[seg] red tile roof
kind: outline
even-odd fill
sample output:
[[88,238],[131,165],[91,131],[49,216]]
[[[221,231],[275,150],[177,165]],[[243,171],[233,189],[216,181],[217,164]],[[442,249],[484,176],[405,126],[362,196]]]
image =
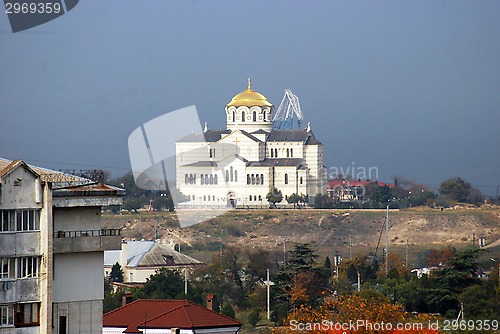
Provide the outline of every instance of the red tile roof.
[[242,323],[196,304],[187,300],[156,300],[140,299],[107,313],[103,317],[103,327],[120,327],[133,329],[138,328],[176,328],[189,329],[235,327],[240,327]]

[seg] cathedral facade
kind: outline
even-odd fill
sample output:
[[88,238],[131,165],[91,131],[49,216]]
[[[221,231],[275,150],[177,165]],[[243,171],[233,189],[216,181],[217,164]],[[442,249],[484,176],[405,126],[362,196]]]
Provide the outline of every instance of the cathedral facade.
[[282,191],[283,199],[281,205],[287,204],[286,200],[291,194],[306,195],[310,204],[317,193],[324,193],[327,183],[327,173],[323,161],[323,144],[314,136],[309,123],[306,129],[290,130],[281,130],[273,129],[273,118],[274,106],[261,94],[251,89],[250,82],[247,89],[233,97],[225,108],[227,129],[223,130],[211,130],[206,123],[203,134],[190,134],[176,142],[176,184],[179,191],[187,197],[188,201],[182,203],[181,206],[198,208],[209,207],[268,207],[266,197],[272,188]]

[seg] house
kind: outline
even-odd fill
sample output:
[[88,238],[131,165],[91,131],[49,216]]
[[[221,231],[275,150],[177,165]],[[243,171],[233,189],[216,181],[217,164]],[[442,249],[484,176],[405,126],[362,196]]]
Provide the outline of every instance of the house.
[[30,165],[20,160],[12,161],[0,158],[0,334],[71,333],[97,333],[102,331],[102,303],[104,294],[102,280],[103,252],[108,249],[119,249],[121,242],[119,230],[101,230],[101,206],[121,205],[124,190],[79,177]]
[[[185,334],[206,333],[238,333],[242,324],[235,320],[187,300],[153,300],[139,299],[110,312],[106,313],[103,317],[103,334],[142,333],[168,334],[175,333]],[[208,303],[209,307],[212,303]]]
[[184,270],[185,269],[192,269],[203,264],[202,262],[174,250],[173,245],[154,241],[122,241],[121,250],[115,250],[105,251],[104,256],[104,276],[109,276],[112,267],[115,263],[119,263],[124,273],[124,283],[145,283],[147,279],[159,269],[163,267],[170,269]]

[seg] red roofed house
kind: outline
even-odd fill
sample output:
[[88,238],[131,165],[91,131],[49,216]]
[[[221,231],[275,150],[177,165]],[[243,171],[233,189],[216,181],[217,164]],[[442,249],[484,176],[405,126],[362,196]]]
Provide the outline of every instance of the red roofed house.
[[235,320],[187,300],[162,300],[140,299],[107,313],[103,317],[103,334],[142,333],[168,334],[175,333],[174,329],[179,329],[179,334],[212,333],[238,333],[241,327],[241,323]]

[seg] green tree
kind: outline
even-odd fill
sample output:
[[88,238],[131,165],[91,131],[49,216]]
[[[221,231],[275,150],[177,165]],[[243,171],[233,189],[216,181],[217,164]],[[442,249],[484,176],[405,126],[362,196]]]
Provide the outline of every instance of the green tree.
[[296,206],[299,202],[301,200],[300,196],[295,193],[294,193],[289,196],[288,197],[287,202],[294,205],[294,208],[296,208]]
[[124,273],[119,263],[117,261],[112,267],[109,277],[109,279],[113,282],[123,282],[124,280],[123,273],[124,275]]
[[276,203],[280,203],[283,199],[283,196],[281,190],[276,189],[278,188],[273,187],[266,196],[267,201],[269,202],[271,207],[275,208],[276,207]]
[[478,268],[477,258],[482,249],[471,249],[466,251],[457,252],[455,256],[449,259],[448,265],[435,273],[435,278],[437,282],[442,288],[451,290],[455,293],[461,293],[469,286],[480,283],[477,276]]
[[235,317],[235,312],[233,308],[229,303],[225,303],[222,308],[221,313],[221,314],[231,318],[234,319]]
[[458,297],[459,301],[464,304],[464,312],[468,318],[475,319],[500,319],[500,295],[498,290],[493,287],[486,284],[481,285],[473,285],[464,290]]
[[454,201],[463,203],[468,202],[469,193],[472,187],[470,183],[459,177],[455,177],[444,180],[439,187],[439,193],[445,196]]
[[147,280],[142,289],[136,291],[136,298],[162,299],[174,299],[187,298],[184,294],[184,279],[178,271],[162,268],[157,271],[157,273],[150,276]]
[[252,308],[248,315],[248,321],[251,326],[255,327],[256,325],[260,320],[261,319],[260,314],[260,309],[258,308]]

